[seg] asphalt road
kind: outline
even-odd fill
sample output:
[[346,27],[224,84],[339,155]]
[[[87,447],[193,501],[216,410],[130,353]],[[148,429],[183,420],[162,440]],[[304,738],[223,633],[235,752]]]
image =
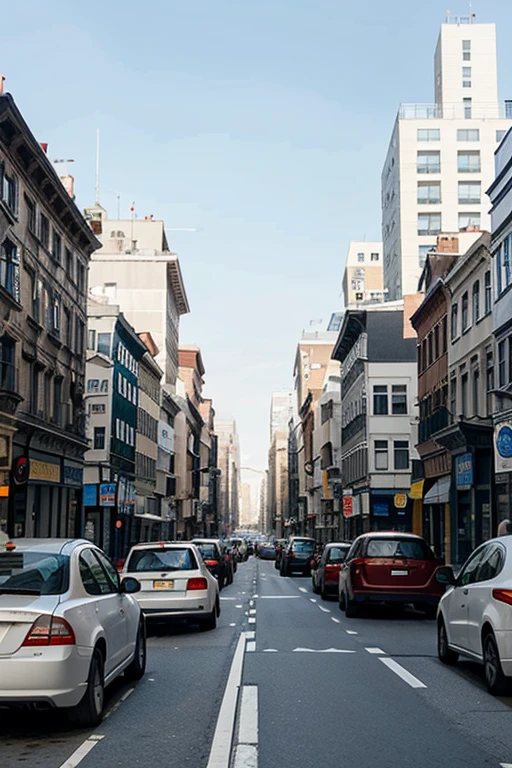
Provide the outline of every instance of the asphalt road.
[[[512,764],[512,698],[495,699],[487,694],[479,666],[463,661],[453,669],[442,666],[436,657],[435,622],[412,610],[403,613],[376,608],[355,619],[346,619],[335,601],[323,601],[311,591],[310,580],[300,576],[281,578],[272,563],[252,560],[240,566],[233,585],[222,591],[222,611],[217,630],[203,633],[194,628],[154,628],[150,635],[147,675],[135,688],[118,681],[109,692],[107,718],[95,731],[71,731],[57,712],[0,715],[0,767],[9,768],[27,763],[38,768],[110,768],[154,765],[169,768],[294,768],[301,765],[413,768],[484,768]],[[221,756],[228,753],[233,736],[232,761]]]

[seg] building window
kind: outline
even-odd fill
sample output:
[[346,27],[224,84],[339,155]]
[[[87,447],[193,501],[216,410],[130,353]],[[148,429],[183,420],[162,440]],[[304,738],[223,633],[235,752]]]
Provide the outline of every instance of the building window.
[[492,416],[492,410],[493,400],[492,391],[494,388],[494,374],[493,351],[489,348],[486,352],[486,381],[487,403],[487,416]]
[[467,372],[464,372],[461,377],[461,412],[462,416],[468,416],[468,376]]
[[503,246],[503,262],[505,277],[505,288],[509,286],[511,281],[510,253],[510,237],[508,236],[504,239]]
[[40,213],[39,218],[39,238],[44,247],[47,249],[49,248],[50,227],[48,218],[42,213]]
[[420,213],[418,216],[418,236],[429,235],[438,235],[441,231],[441,213]]
[[421,346],[422,354],[421,358],[422,366],[422,370],[426,370],[428,366],[427,347],[427,343],[426,339],[424,339]]
[[509,383],[512,383],[512,336],[511,334],[508,338],[508,366],[509,370],[508,373],[508,377]]
[[16,215],[18,212],[18,178],[13,174],[9,174],[3,173],[3,180],[2,199],[12,213]]
[[20,265],[17,246],[11,240],[7,239],[2,243],[0,254],[0,284],[19,304],[20,300]]
[[98,333],[97,351],[100,353],[110,357],[111,353],[111,333]]
[[458,182],[458,200],[459,204],[480,204],[481,200],[481,181],[476,181],[474,182]]
[[458,171],[461,173],[472,173],[481,172],[480,150],[475,150],[473,151],[459,151],[457,160],[458,166]]
[[463,40],[462,43],[462,50],[465,51],[471,51],[471,40]]
[[374,385],[373,390],[374,411],[374,415],[388,415],[388,404],[387,385]]
[[507,132],[506,130],[496,130],[496,142],[499,143],[502,141]]
[[56,424],[60,424],[62,419],[62,383],[63,381],[61,377],[54,379],[54,385],[53,408],[53,418]]
[[408,441],[394,441],[394,466],[395,470],[405,470],[409,469],[409,446]]
[[84,349],[84,343],[85,327],[83,321],[77,317],[75,324],[75,355],[79,356],[83,355]]
[[479,280],[474,282],[472,290],[472,309],[473,323],[477,323],[480,318],[480,285]]
[[378,262],[379,260],[379,253],[371,253],[370,256],[370,260],[373,262]]
[[70,350],[72,345],[72,336],[73,338],[72,331],[73,331],[72,324],[72,312],[68,307],[64,307],[64,311],[66,326],[66,345]]
[[479,411],[479,380],[480,376],[479,369],[475,368],[473,371],[473,415],[477,416]]
[[467,141],[478,142],[480,139],[480,134],[479,129],[457,129],[457,141]]
[[[333,400],[329,400],[328,402],[321,405],[321,423],[324,424],[329,420],[333,418]],[[132,392],[130,384],[129,395],[128,399],[132,401]]]
[[59,233],[53,230],[52,241],[52,255],[55,260],[59,263],[61,262],[62,252],[62,239]]
[[74,272],[74,254],[70,249],[66,248],[65,250],[66,268],[66,274],[69,279],[74,282],[75,277]]
[[433,334],[431,333],[430,332],[427,338],[428,344],[428,363],[430,366],[434,362],[433,345]]
[[444,316],[442,322],[442,352],[444,355],[447,351],[447,316]]
[[462,84],[464,88],[468,88],[471,87],[471,66],[464,66],[462,69],[462,77],[463,79]]
[[99,379],[94,378],[96,379],[88,379],[87,384],[87,392],[90,393],[98,393],[99,391]]
[[453,340],[457,337],[458,333],[458,303],[453,303],[451,311],[451,339]]
[[427,174],[440,173],[441,168],[440,161],[440,151],[418,151],[417,156],[417,172],[423,174]]
[[407,385],[392,385],[392,414],[407,414]]
[[503,388],[506,384],[506,352],[505,341],[501,341],[498,345],[498,387]]
[[104,450],[105,446],[105,441],[106,431],[105,427],[94,427],[94,450]]
[[39,381],[40,371],[39,364],[33,362],[31,365],[30,388],[30,409],[33,414],[37,414],[38,410],[39,398]]
[[418,182],[417,193],[417,200],[418,204],[437,204],[441,203],[441,182]]
[[473,213],[459,213],[458,217],[459,231],[463,231],[468,229],[472,227],[479,229],[480,227],[481,217],[479,212],[475,212]]
[[61,326],[61,301],[59,296],[56,293],[53,298],[52,309],[52,322],[51,331],[55,334],[59,335]]
[[472,101],[471,97],[465,97],[467,98],[463,98],[464,116],[465,119],[471,119],[472,117]]
[[388,440],[375,440],[375,469],[383,471],[388,470]]
[[427,254],[435,248],[435,244],[429,245],[419,245],[419,261],[420,267],[424,267],[426,260]]
[[0,339],[0,388],[5,391],[14,392],[17,388],[16,374],[15,365],[15,341],[8,334],[4,334]]
[[440,141],[440,129],[436,128],[428,128],[424,129],[417,129],[417,141]]
[[435,360],[439,358],[440,354],[439,349],[439,325],[436,325],[434,329],[434,358]]
[[463,51],[463,61],[467,62],[471,61],[471,52],[469,51]]
[[492,298],[491,275],[491,271],[486,271],[484,280],[485,300],[485,314],[491,313],[492,303]]
[[35,205],[33,201],[27,197],[25,197],[25,201],[27,210],[27,221],[29,230],[34,234],[36,234],[36,209]]
[[360,263],[364,263],[365,259],[365,257],[364,253],[360,252],[357,255],[357,261]]
[[467,291],[462,295],[461,310],[462,332],[463,334],[467,330],[469,323],[469,300],[468,293]]
[[95,350],[96,346],[96,331],[92,329],[88,329],[87,340],[87,349],[90,350]]
[[500,296],[502,291],[502,262],[501,245],[495,253],[496,266],[497,290],[497,295]]
[[455,376],[450,379],[450,407],[452,423],[454,421],[456,413],[456,398],[457,380]]
[[77,262],[77,282],[78,288],[81,293],[85,293],[85,267],[79,262]]

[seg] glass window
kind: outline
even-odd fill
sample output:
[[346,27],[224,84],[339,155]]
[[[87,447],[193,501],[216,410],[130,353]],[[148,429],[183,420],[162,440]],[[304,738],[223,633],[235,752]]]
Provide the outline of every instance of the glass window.
[[495,253],[496,268],[497,288],[497,295],[499,296],[502,291],[502,249],[500,245]]
[[118,591],[120,586],[120,581],[119,574],[110,561],[104,554],[104,553],[98,550],[94,550],[94,556],[98,559],[110,582],[113,591]]
[[28,227],[30,231],[34,234],[36,234],[36,209],[35,205],[33,201],[27,197],[25,197],[25,201],[27,209],[27,215]]
[[417,200],[418,204],[439,204],[441,201],[441,182],[419,182],[417,189]]
[[507,132],[506,130],[497,130],[496,133],[496,142],[499,143],[502,141]]
[[62,247],[62,239],[58,232],[53,229],[52,242],[52,255],[54,259],[60,263],[61,259]]
[[492,303],[492,299],[491,276],[491,272],[486,270],[485,277],[485,314],[491,313]]
[[407,414],[407,385],[392,385],[392,414]]
[[65,251],[66,269],[66,273],[70,280],[74,281],[74,255],[70,249],[66,248]]
[[[128,561],[127,568],[128,572],[161,571],[170,571],[195,570],[197,565],[194,554],[190,548],[175,549],[157,548],[147,548],[133,551]],[[214,545],[202,544],[197,544],[204,560],[214,559],[218,559],[218,553]]]
[[18,179],[12,174],[9,175],[5,174],[3,178],[3,199],[6,204],[13,214],[17,214],[18,210]]
[[510,237],[508,236],[504,239],[503,246],[503,262],[505,282],[505,287],[509,287],[511,280],[511,276],[510,253]]
[[388,440],[375,440],[375,470],[388,470]]
[[472,305],[473,323],[477,323],[480,318],[480,284],[478,280],[474,282],[472,290]]
[[464,114],[464,118],[467,119],[471,119],[472,117],[472,101],[471,97],[465,97],[467,98],[463,98]]
[[394,441],[394,466],[395,470],[405,470],[409,469],[409,444],[407,440],[405,441]]
[[103,450],[105,447],[105,441],[106,427],[94,427],[94,450]]
[[60,424],[62,419],[62,380],[61,376],[54,379],[53,406],[53,419],[56,424]]
[[457,579],[457,584],[460,586],[464,586],[475,583],[478,568],[485,554],[488,547],[484,546],[471,555],[462,569]]
[[417,129],[417,141],[440,141],[440,128],[427,128],[423,129]]
[[426,261],[427,254],[436,247],[434,243],[429,245],[419,245],[419,263],[422,268]]
[[457,129],[457,141],[480,141],[480,134],[479,129]]
[[463,40],[462,43],[462,50],[465,51],[470,51],[471,49],[471,40]]
[[359,263],[363,263],[365,261],[365,257],[364,253],[361,252],[357,254],[357,260]]
[[429,235],[438,235],[441,231],[441,213],[420,213],[418,216],[418,236]]
[[434,555],[424,541],[413,539],[400,539],[398,538],[386,539],[380,538],[369,539],[367,546],[366,557],[397,558],[401,558],[417,560],[434,560]]
[[481,202],[481,181],[467,182],[458,182],[458,202],[461,204],[476,204]]
[[40,213],[39,222],[39,238],[44,247],[47,248],[49,247],[49,238],[50,230],[49,221],[47,217],[42,213]]
[[481,171],[480,152],[478,149],[473,151],[458,151],[458,171],[462,173],[473,173]]
[[458,220],[459,227],[459,231],[463,231],[471,227],[480,228],[481,220],[481,216],[479,212],[474,212],[472,213],[459,213]]
[[80,554],[79,561],[79,566],[83,584],[88,594],[95,595],[99,595],[110,594],[116,591],[111,581],[106,574],[100,563],[91,549],[86,549]]
[[33,551],[26,551],[0,552],[0,589],[5,592],[17,592],[40,595],[57,595],[65,593],[69,587],[69,557],[57,553]]
[[439,173],[441,169],[440,162],[440,151],[418,151],[417,156],[417,172],[424,174]]
[[378,262],[379,260],[379,253],[371,253],[370,258],[372,262]]
[[498,384],[500,388],[504,387],[506,383],[506,352],[505,341],[501,341],[498,345]]
[[468,292],[465,292],[462,297],[461,307],[462,307],[461,317],[462,323],[462,333],[468,328],[469,322],[469,307]]
[[442,352],[443,354],[447,352],[447,316],[444,316],[442,322]]
[[19,303],[21,298],[20,295],[20,261],[16,245],[10,239],[5,239],[0,250],[0,285]]
[[111,353],[110,351],[111,347],[111,339],[112,333],[98,333],[97,351],[109,357]]
[[479,383],[480,376],[479,369],[475,368],[473,371],[473,415],[477,416],[479,412],[479,391],[480,381]]
[[451,417],[453,421],[455,419],[456,411],[456,397],[457,381],[456,377],[452,377],[450,381],[450,405]]
[[486,352],[486,381],[487,403],[487,416],[491,416],[493,409],[493,398],[492,391],[494,388],[494,373],[493,350],[488,348]]
[[387,385],[374,385],[373,390],[374,415],[388,415],[388,402]]
[[461,379],[461,412],[463,416],[469,416],[468,401],[468,376],[467,372],[462,374]]
[[501,571],[503,567],[505,558],[503,549],[498,543],[487,547],[477,567],[475,581],[478,582],[489,580],[495,578]]

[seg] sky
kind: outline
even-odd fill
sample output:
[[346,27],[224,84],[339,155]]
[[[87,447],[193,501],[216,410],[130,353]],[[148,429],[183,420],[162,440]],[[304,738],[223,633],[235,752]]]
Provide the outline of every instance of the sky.
[[[192,313],[181,320],[181,343],[199,343],[206,369],[204,394],[212,398],[219,418],[234,417],[240,436],[243,465],[265,468],[269,441],[271,391],[293,387],[293,366],[297,342],[312,320],[327,323],[332,312],[341,308],[341,281],[349,240],[380,240],[380,175],[399,102],[433,102],[433,55],[438,33],[451,0],[358,0],[145,0],[88,0],[25,0],[3,4],[0,68],[10,92],[38,140],[48,142],[50,159],[71,158],[78,204],[82,208],[94,202],[96,129],[101,135],[100,202],[115,218],[119,194],[122,217],[129,218],[132,202],[138,217],[152,214],[172,229],[197,228],[196,232],[168,231],[170,247],[179,256]],[[511,0],[472,0],[477,22],[497,22],[500,99],[512,98],[512,50],[506,38],[512,26]],[[452,14],[468,14],[468,0],[459,0],[450,7]]]

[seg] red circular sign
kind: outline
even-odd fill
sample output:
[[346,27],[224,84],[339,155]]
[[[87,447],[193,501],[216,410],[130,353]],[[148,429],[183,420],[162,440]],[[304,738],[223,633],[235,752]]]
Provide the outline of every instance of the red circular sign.
[[117,520],[115,524],[116,528],[119,529],[121,528],[123,524],[121,520]]
[[21,457],[16,460],[14,471],[14,480],[16,484],[20,485],[24,484],[28,481],[29,471],[29,463],[27,457]]

